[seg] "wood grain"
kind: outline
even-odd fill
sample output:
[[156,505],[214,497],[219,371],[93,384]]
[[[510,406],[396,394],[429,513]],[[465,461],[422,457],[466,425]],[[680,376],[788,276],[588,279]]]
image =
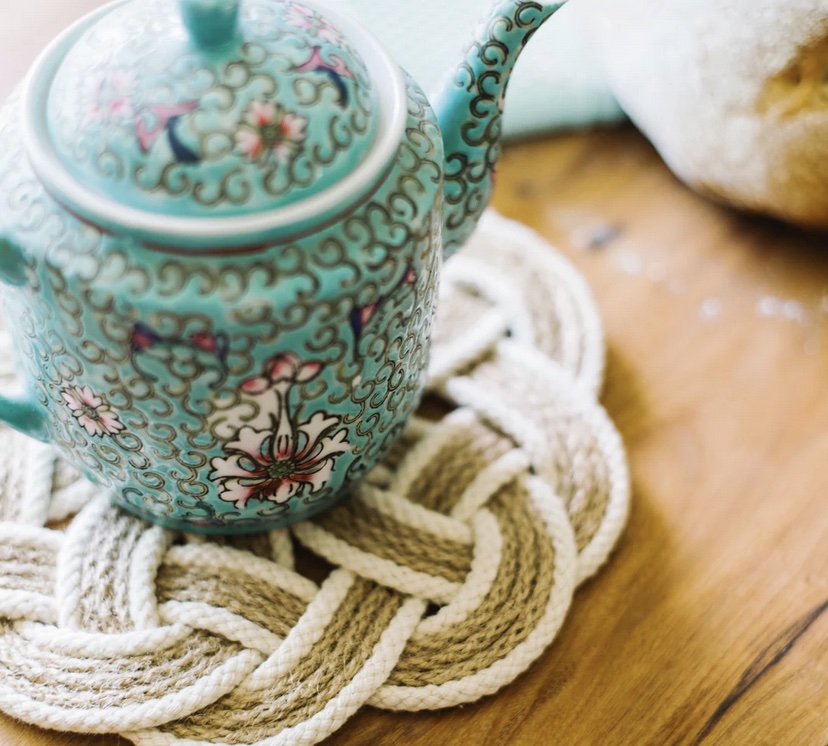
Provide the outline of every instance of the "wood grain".
[[[630,128],[570,135],[508,147],[499,174],[495,206],[506,215],[524,221],[560,247],[587,276],[604,317],[610,352],[604,403],[626,439],[635,486],[630,524],[612,561],[597,578],[579,591],[559,638],[540,660],[512,686],[479,704],[437,713],[399,714],[365,710],[328,741],[331,746],[444,744],[450,746],[557,744],[815,746],[828,745],[828,387],[828,238],[722,209],[701,200],[676,182],[647,143]],[[68,21],[100,3],[90,0],[29,0],[0,24],[0,95],[6,95],[44,43]],[[115,746],[120,738],[60,735],[29,728],[0,717],[0,743],[24,746]]]

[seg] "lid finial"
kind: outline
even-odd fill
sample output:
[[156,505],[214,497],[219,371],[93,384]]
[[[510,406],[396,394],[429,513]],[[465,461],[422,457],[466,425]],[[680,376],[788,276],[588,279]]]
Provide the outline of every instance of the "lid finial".
[[240,0],[178,0],[183,23],[194,43],[200,47],[205,48],[221,46],[229,42],[235,37],[238,21]]

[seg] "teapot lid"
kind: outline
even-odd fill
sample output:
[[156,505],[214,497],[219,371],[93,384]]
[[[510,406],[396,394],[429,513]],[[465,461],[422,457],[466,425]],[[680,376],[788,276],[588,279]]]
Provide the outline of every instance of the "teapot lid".
[[123,0],[106,7],[70,28],[41,56],[30,77],[24,106],[26,146],[35,169],[48,190],[71,211],[107,230],[125,231],[142,240],[190,248],[210,246],[218,249],[295,234],[343,213],[380,181],[397,150],[405,122],[405,89],[399,70],[369,33],[355,22],[305,0]]

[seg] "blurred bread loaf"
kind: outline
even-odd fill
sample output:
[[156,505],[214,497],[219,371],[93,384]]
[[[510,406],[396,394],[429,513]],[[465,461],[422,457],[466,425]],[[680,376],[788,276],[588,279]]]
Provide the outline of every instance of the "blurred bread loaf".
[[610,85],[628,115],[649,138],[678,177],[697,190],[726,203],[763,212],[806,226],[828,229],[828,0],[626,0],[579,0],[572,6],[596,47]]

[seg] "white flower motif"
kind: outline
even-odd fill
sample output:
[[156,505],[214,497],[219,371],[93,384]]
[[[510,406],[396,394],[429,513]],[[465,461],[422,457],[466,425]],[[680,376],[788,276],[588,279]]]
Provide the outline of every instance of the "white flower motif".
[[286,163],[298,154],[306,137],[307,119],[285,110],[273,101],[253,100],[249,105],[239,129],[235,134],[236,148],[243,155],[253,161],[266,160],[272,156],[279,162]]
[[211,479],[221,483],[221,498],[243,509],[251,499],[281,503],[286,502],[306,486],[308,493],[313,493],[325,486],[330,479],[336,456],[350,449],[345,439],[345,429],[329,436],[332,429],[340,423],[339,419],[318,412],[307,421],[294,426],[285,415],[272,430],[258,431],[250,427],[244,427],[239,431],[237,440],[226,446],[227,458],[213,458]]
[[311,494],[323,488],[330,479],[336,458],[349,450],[345,429],[334,431],[341,422],[340,418],[319,411],[301,423],[291,414],[288,404],[289,391],[296,383],[309,381],[320,373],[322,366],[317,362],[303,363],[295,354],[287,353],[273,358],[266,364],[262,375],[246,380],[240,387],[242,393],[255,399],[269,414],[269,427],[248,424],[238,429],[233,440],[224,447],[226,456],[212,459],[210,479],[220,484],[220,498],[233,503],[239,508],[244,508],[250,500],[284,503],[300,493]]
[[126,428],[103,398],[95,394],[89,386],[80,387],[76,386],[61,391],[61,395],[80,425],[92,436],[116,435]]

